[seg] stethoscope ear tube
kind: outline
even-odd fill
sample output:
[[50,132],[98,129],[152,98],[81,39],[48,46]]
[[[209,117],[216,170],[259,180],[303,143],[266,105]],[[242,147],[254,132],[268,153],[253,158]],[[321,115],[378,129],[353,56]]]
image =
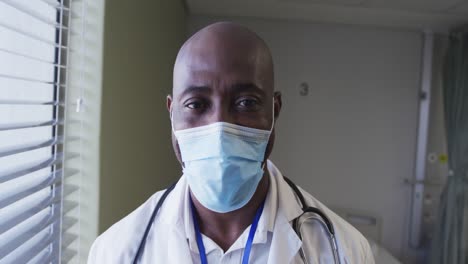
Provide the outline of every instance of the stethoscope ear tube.
[[167,189],[163,194],[159,200],[155,208],[154,209],[146,227],[145,232],[139,245],[139,247],[133,261],[133,264],[137,264],[137,262],[139,258],[143,251],[144,247],[145,246],[147,237],[151,228],[152,224],[154,221],[156,215],[169,193],[173,190],[177,183],[175,183]]

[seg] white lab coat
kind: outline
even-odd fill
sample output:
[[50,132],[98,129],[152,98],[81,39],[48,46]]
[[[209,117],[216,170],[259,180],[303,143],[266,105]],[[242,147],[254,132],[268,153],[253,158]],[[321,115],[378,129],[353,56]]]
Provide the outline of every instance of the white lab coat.
[[[187,183],[183,175],[172,192],[168,196],[157,215],[149,234],[139,263],[172,263],[177,264],[192,263],[191,256],[183,221],[180,216],[182,211],[184,196],[187,190]],[[163,190],[155,194],[141,206],[129,215],[114,225],[96,239],[91,249],[87,264],[124,264],[131,263],[137,251],[151,214],[163,192]],[[293,191],[283,178],[281,173],[269,160],[267,166],[270,173],[277,183],[278,205],[268,259],[268,264],[303,263],[299,253],[302,243],[292,227],[291,222],[303,212]],[[308,205],[322,210],[333,224],[339,249],[339,253],[342,264],[375,264],[370,247],[367,241],[358,231],[305,191],[301,189]],[[332,263],[333,256],[325,256],[315,248],[308,251],[316,253],[311,256],[316,256],[314,263]]]

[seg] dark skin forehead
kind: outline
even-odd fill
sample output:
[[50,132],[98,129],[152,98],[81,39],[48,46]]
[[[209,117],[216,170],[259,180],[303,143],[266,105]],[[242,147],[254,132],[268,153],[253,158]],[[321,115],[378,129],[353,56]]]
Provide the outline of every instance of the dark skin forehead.
[[[253,84],[272,98],[273,92],[273,64],[271,54],[265,42],[254,33],[245,27],[235,24],[227,22],[219,22],[211,25],[201,30],[191,37],[183,46],[179,52],[176,61],[174,69],[173,92],[173,98],[176,102],[178,98],[186,89],[195,86],[221,86],[247,84]],[[208,79],[211,83],[206,83]]]

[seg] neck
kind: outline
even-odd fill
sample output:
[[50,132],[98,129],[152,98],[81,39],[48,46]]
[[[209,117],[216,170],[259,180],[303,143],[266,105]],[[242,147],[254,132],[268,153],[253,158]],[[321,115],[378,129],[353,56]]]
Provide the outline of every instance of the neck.
[[212,211],[206,208],[196,199],[194,195],[190,194],[193,201],[201,232],[210,238],[215,242],[226,252],[231,246],[240,236],[248,226],[252,224],[257,210],[265,199],[269,188],[269,178],[268,171],[266,170],[251,200],[243,207],[234,211],[226,213],[220,213]]

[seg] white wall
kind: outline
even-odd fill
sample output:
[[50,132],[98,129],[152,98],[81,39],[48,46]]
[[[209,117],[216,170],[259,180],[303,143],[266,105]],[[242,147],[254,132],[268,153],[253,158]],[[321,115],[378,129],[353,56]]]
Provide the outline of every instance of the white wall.
[[[401,257],[407,245],[406,236],[411,197],[411,188],[403,183],[405,179],[413,176],[417,127],[418,93],[420,82],[420,69],[422,38],[419,33],[350,26],[239,18],[220,18],[193,16],[189,18],[189,33],[211,22],[219,20],[231,20],[242,23],[260,34],[272,49],[276,70],[276,89],[282,91],[284,107],[277,125],[277,141],[272,158],[283,172],[328,205],[369,211],[383,218],[382,242],[394,255]],[[299,96],[299,85],[306,81],[310,87],[310,94],[305,97]]]

